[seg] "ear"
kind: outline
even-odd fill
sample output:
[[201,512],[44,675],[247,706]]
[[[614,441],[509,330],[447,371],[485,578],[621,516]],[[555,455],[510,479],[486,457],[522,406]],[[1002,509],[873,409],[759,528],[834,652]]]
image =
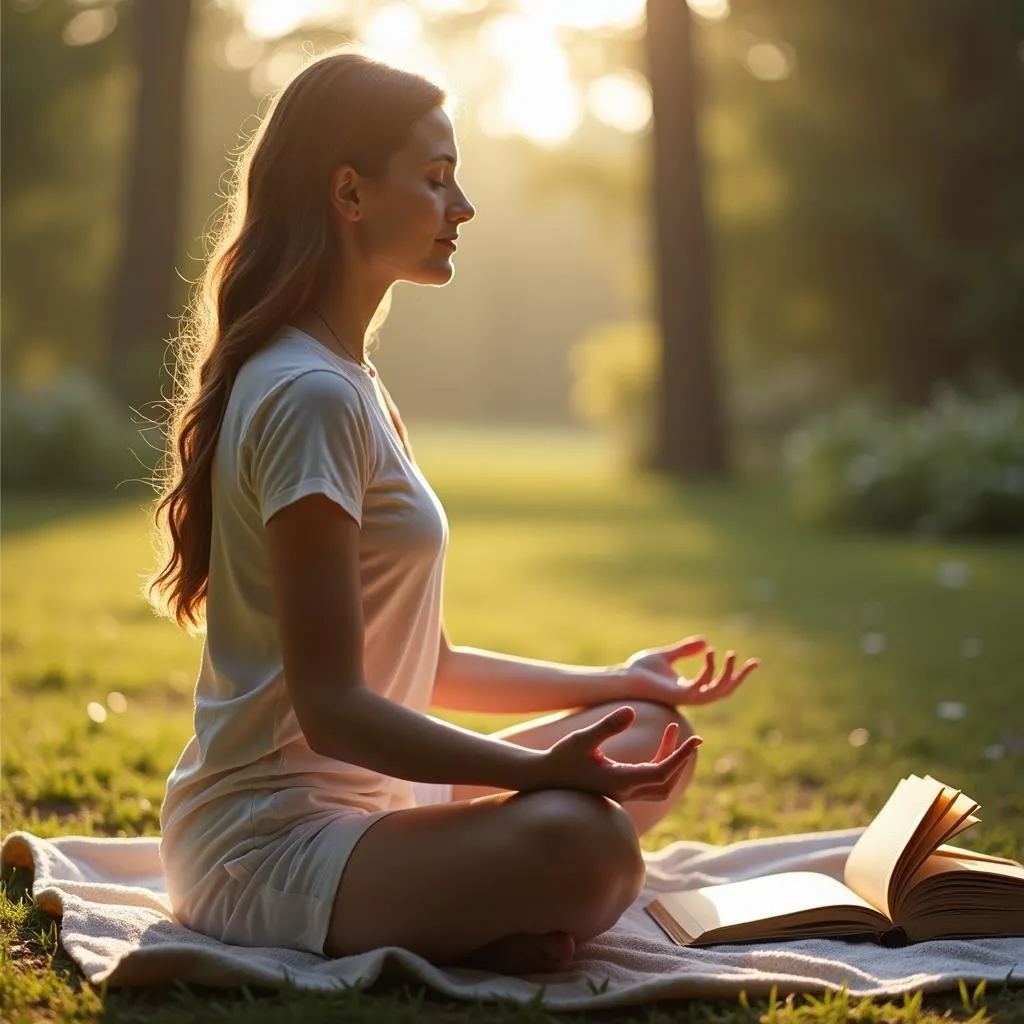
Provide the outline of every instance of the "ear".
[[341,165],[332,173],[330,197],[333,208],[347,220],[357,220],[361,216],[359,186],[362,180],[359,174],[349,165]]

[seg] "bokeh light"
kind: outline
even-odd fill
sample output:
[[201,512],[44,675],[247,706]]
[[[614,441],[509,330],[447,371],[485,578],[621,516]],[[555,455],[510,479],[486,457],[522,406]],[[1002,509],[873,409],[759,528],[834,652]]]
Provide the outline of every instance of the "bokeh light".
[[408,4],[395,2],[379,7],[366,17],[357,20],[357,36],[378,54],[387,55],[398,55],[409,52],[421,38],[423,29],[423,22],[417,11]]
[[589,85],[587,92],[587,104],[590,111],[598,120],[625,133],[636,133],[645,129],[652,118],[652,101],[649,85],[644,76],[629,68],[601,76]]
[[764,81],[777,81],[789,78],[795,67],[795,54],[791,48],[780,45],[774,42],[762,40],[751,45],[745,56],[745,64],[749,72],[755,77]]
[[488,23],[481,35],[484,51],[492,54],[505,67],[505,79],[497,94],[481,106],[480,121],[483,131],[496,136],[519,134],[543,146],[557,146],[569,138],[582,121],[584,111],[579,91],[571,76],[567,57],[555,34],[554,26],[524,15],[499,16]]
[[529,17],[558,28],[592,29],[601,28],[627,29],[636,27],[643,23],[645,15],[645,0],[519,0],[520,9]]
[[77,13],[65,24],[62,34],[63,42],[71,46],[80,46],[96,43],[108,36],[115,28],[118,20],[116,11],[111,7],[85,9]]
[[688,5],[694,13],[708,20],[715,21],[723,20],[730,14],[731,6],[728,0],[688,0]]

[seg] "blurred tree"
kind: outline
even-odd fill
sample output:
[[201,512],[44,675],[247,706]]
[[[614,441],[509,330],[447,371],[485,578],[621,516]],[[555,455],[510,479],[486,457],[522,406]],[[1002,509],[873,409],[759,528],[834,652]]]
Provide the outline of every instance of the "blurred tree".
[[117,246],[116,200],[120,184],[120,155],[124,140],[124,116],[130,87],[131,65],[124,5],[73,6],[65,0],[46,0],[33,4],[4,0],[0,56],[0,132],[3,265],[2,288],[4,374],[7,382],[41,381],[53,375],[65,360],[94,366],[102,361],[101,309],[107,280]]
[[135,56],[138,75],[133,132],[123,216],[124,232],[119,266],[113,281],[108,359],[110,380],[122,398],[138,398],[159,362],[153,344],[171,334],[171,318],[176,312],[175,266],[178,258],[182,191],[185,73],[192,0],[142,0],[135,11]]
[[[804,5],[767,4],[762,0],[733,0],[731,49],[752,75],[734,97],[741,106],[755,101],[760,115],[751,124],[761,150],[786,182],[782,217],[766,228],[756,253],[734,252],[757,289],[756,268],[763,268],[760,294],[747,299],[746,315],[772,350],[792,346],[836,360],[850,380],[886,384],[895,397],[913,405],[927,399],[936,381],[964,379],[974,368],[991,367],[1018,381],[1024,380],[1024,74],[1024,5],[1018,0],[909,0],[897,5],[824,0]],[[791,300],[783,302],[773,283],[782,283]]]
[[646,40],[653,107],[653,181],[652,194],[656,297],[662,343],[655,459],[662,470],[690,477],[724,475],[729,467],[721,406],[713,331],[711,264],[703,191],[703,165],[697,133],[698,93],[690,9],[685,0],[648,0]]

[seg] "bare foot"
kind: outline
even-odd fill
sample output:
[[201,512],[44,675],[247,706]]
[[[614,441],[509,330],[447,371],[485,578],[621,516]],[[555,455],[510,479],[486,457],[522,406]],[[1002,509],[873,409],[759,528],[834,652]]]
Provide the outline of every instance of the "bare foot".
[[540,935],[516,934],[508,936],[487,945],[456,961],[455,965],[495,971],[499,973],[514,975],[565,971],[571,963],[575,952],[575,942],[571,935],[564,932],[554,931]]

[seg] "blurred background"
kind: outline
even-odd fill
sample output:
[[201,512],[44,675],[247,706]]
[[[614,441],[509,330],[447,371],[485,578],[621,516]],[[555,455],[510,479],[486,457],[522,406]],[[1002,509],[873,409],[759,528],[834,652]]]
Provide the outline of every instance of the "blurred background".
[[[201,642],[155,617],[139,586],[153,565],[148,516],[178,318],[200,273],[234,155],[272,96],[311,56],[348,40],[437,79],[455,94],[462,181],[478,212],[462,232],[452,283],[440,289],[399,284],[374,357],[410,428],[414,450],[453,523],[445,577],[445,620],[454,643],[577,664],[614,665],[635,650],[698,633],[763,665],[735,698],[698,710],[707,752],[688,798],[645,844],[685,837],[715,842],[868,822],[904,772],[930,773],[970,792],[985,808],[982,848],[1024,858],[1024,689],[1020,653],[1024,534],[1024,2],[1020,0],[688,0],[2,0],[2,102],[2,664],[5,824],[41,833],[155,834],[165,778],[189,736]],[[487,732],[508,717],[449,714],[452,721]]]
[[354,38],[385,59],[427,73],[455,92],[463,184],[478,210],[455,259],[456,277],[444,290],[400,284],[375,358],[409,423],[537,426],[600,432],[627,463],[692,478],[737,476],[788,482],[795,511],[807,517],[930,533],[1019,531],[1024,523],[1024,447],[1020,389],[1024,374],[1024,7],[1020,0],[905,0],[898,6],[826,0],[803,6],[756,0],[431,0],[3,0],[3,483],[14,490],[124,490],[154,462],[161,442],[159,399],[170,395],[175,323],[200,272],[232,156],[270,97],[315,53]]

